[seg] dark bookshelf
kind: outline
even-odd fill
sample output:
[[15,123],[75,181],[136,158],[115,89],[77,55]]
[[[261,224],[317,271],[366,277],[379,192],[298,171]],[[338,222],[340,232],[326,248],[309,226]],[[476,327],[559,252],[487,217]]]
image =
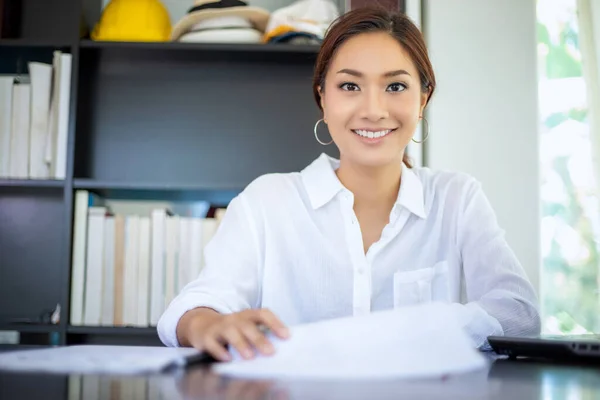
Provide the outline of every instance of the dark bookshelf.
[[16,331],[22,333],[47,333],[54,332],[62,330],[59,324],[47,324],[25,323],[2,323],[0,326],[0,331]]
[[205,43],[183,42],[138,42],[81,40],[80,47],[84,49],[128,49],[132,50],[141,49],[153,50],[186,51],[217,52],[221,51],[233,53],[280,53],[288,55],[305,53],[316,56],[319,49],[318,45],[292,45],[273,43],[262,44],[260,43]]
[[66,343],[70,345],[81,344],[104,344],[127,345],[156,346],[162,346],[156,328],[147,327],[108,327],[100,326],[96,327],[84,326],[68,326],[66,333]]
[[71,47],[71,43],[64,41],[63,42],[41,39],[22,39],[0,38],[0,47],[18,47],[22,48],[31,47],[45,47],[66,49]]
[[131,183],[116,181],[100,181],[89,179],[75,179],[73,186],[75,190],[81,189],[90,191],[103,198],[116,199],[128,199],[166,201],[193,201],[202,200],[217,204],[225,204],[242,191],[243,187],[233,187],[225,185],[218,185],[210,187],[200,185],[188,184],[179,185],[166,183],[166,184],[147,182],[141,182]]
[[155,328],[70,326],[71,268],[75,192],[83,188],[109,199],[199,200],[222,206],[261,174],[299,171],[322,153],[339,156],[334,146],[320,146],[313,136],[313,126],[321,116],[312,94],[312,75],[319,46],[276,44],[248,44],[97,42],[90,40],[81,26],[82,17],[88,32],[99,19],[102,0],[22,0],[23,5],[18,34],[0,39],[0,73],[24,73],[28,60],[52,63],[53,51],[59,50],[73,54],[70,96],[66,179],[62,181],[18,180],[0,179],[0,329],[12,326],[8,321],[39,318],[40,314],[61,304],[61,323],[56,327],[21,324],[16,329],[33,336],[29,343],[42,344],[57,332],[60,344],[100,343],[161,345]]
[[[58,345],[62,338],[62,328],[60,325],[36,323],[2,323],[0,326],[0,332],[18,332],[19,345],[30,346],[37,346]],[[9,349],[11,345],[4,344],[0,344],[0,351],[2,351],[2,347]]]
[[53,180],[31,179],[4,179],[0,178],[0,190],[3,188],[64,188],[65,184],[65,180]]
[[86,335],[102,334],[119,335],[148,335],[152,336],[157,335],[157,331],[155,327],[129,327],[107,326],[67,326],[67,333],[71,334]]
[[77,189],[87,189],[103,191],[114,190],[124,190],[129,189],[139,191],[194,191],[213,190],[236,191],[241,189],[241,187],[229,186],[225,184],[222,185],[206,186],[190,184],[172,184],[166,183],[140,182],[131,183],[120,181],[111,181],[87,179],[75,179],[73,185]]

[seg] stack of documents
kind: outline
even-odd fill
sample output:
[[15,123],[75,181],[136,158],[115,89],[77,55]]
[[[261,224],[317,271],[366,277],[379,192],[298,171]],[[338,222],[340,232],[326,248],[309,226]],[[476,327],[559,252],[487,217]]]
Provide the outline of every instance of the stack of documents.
[[75,373],[88,374],[92,373],[131,374],[139,374],[159,372],[172,367],[182,367],[188,364],[190,360],[200,356],[200,351],[190,348],[172,348],[147,346],[116,346],[94,345],[78,345],[43,349],[14,351],[0,354],[0,369],[16,371],[57,373]]
[[[486,367],[486,360],[472,345],[469,337],[458,324],[449,304],[429,304],[378,312],[363,316],[334,319],[290,327],[291,337],[282,341],[269,333],[269,338],[277,349],[273,356],[258,356],[252,360],[245,360],[233,350],[234,358],[233,362],[213,364],[213,370],[220,374],[248,378],[337,379],[367,379],[436,378],[478,370]],[[203,355],[197,349],[156,347],[80,345],[36,350],[18,351],[0,354],[0,369],[81,374],[97,373],[138,374],[158,372],[173,367],[182,367],[202,359]]]
[[328,320],[292,327],[289,340],[281,340],[270,334],[269,338],[277,351],[273,356],[259,356],[251,360],[244,360],[235,352],[233,362],[214,365],[214,370],[221,374],[249,378],[355,379],[382,379],[440,377],[473,371],[486,367],[486,360],[472,345],[470,339],[458,324],[447,304],[434,303],[373,313],[369,315]]

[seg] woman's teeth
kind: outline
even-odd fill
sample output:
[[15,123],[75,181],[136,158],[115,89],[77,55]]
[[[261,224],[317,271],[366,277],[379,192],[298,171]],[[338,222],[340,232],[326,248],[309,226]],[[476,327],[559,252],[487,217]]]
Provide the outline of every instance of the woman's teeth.
[[385,136],[393,131],[394,130],[386,130],[374,132],[373,131],[359,130],[353,130],[353,132],[363,137],[368,138],[379,138]]

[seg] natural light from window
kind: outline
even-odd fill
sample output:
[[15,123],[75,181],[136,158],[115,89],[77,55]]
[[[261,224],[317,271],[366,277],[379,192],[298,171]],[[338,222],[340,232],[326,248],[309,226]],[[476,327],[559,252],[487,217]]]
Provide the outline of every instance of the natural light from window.
[[582,68],[582,58],[580,50],[576,0],[537,0],[538,70],[538,92],[540,119],[541,223],[541,239],[542,265],[540,298],[542,306],[544,332],[554,334],[571,334],[599,332],[600,306],[598,291],[600,216],[592,158],[585,83]]

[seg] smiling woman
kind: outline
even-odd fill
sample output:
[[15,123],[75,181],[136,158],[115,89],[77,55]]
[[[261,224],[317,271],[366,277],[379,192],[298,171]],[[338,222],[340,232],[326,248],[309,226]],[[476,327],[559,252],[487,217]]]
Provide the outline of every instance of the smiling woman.
[[231,201],[215,235],[204,250],[205,266],[200,275],[173,300],[158,323],[159,338],[168,346],[193,346],[207,351],[220,360],[231,360],[228,344],[246,358],[273,353],[274,347],[265,337],[265,326],[282,339],[289,336],[287,327],[326,319],[363,315],[373,312],[434,302],[446,303],[449,312],[470,336],[474,347],[485,347],[488,335],[529,335],[538,333],[540,325],[535,292],[506,240],[479,182],[466,174],[411,167],[404,153],[435,87],[435,79],[421,33],[406,16],[371,7],[347,12],[330,27],[318,57],[313,83],[314,94],[335,145],[341,150],[339,161],[323,154],[300,172],[267,174],[256,179],[238,196]]
[[[362,162],[368,165],[389,164],[399,157],[407,166],[411,165],[405,149],[411,139],[436,86],[435,77],[421,33],[408,17],[401,13],[391,14],[383,10],[374,13],[372,8],[360,8],[349,14],[330,27],[329,37],[337,39],[324,42],[317,60],[313,83],[313,92],[318,105],[324,113],[323,121],[327,124],[333,140],[340,150],[341,157],[353,162]],[[371,145],[366,152],[361,144]],[[348,137],[347,132],[352,132],[357,135]]]

